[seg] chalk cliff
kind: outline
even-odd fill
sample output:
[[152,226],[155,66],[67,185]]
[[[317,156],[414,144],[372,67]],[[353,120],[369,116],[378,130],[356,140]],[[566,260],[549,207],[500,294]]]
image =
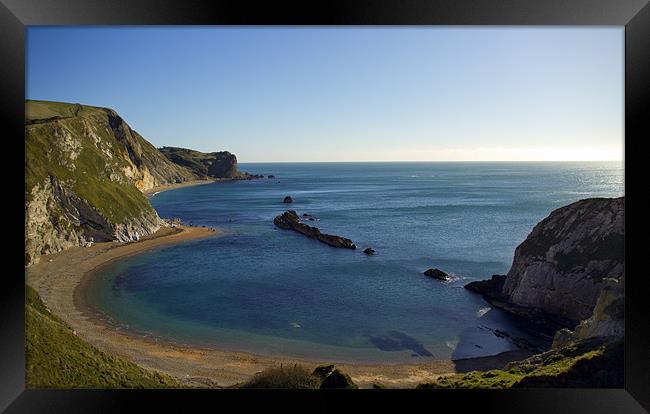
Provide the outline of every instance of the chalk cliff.
[[512,266],[506,276],[494,275],[490,281],[471,282],[466,288],[480,293],[498,307],[531,319],[552,321],[556,328],[574,328],[579,324],[577,332],[581,338],[600,336],[607,334],[622,335],[622,309],[624,277],[624,219],[625,197],[585,199],[557,209],[535,226],[527,238],[516,249]]

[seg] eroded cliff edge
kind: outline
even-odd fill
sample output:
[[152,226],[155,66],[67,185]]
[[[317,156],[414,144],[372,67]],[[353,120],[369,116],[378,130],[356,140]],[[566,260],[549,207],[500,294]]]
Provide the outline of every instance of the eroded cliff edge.
[[466,288],[481,294],[493,305],[525,318],[551,337],[559,330],[556,336],[556,345],[575,340],[596,337],[619,337],[623,336],[624,308],[624,221],[625,199],[621,197],[585,199],[555,210],[547,217],[536,225],[525,241],[517,247],[512,266],[506,276],[496,275],[489,280],[469,283]]

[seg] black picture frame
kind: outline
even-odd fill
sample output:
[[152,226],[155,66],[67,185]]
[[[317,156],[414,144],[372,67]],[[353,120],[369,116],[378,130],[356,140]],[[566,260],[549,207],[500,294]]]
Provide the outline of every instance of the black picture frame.
[[[391,404],[406,408],[418,402],[428,410],[452,409],[461,412],[471,409],[504,413],[642,413],[650,410],[650,314],[644,305],[650,294],[639,258],[643,246],[631,240],[644,237],[641,195],[634,194],[644,190],[633,183],[635,158],[643,155],[642,145],[650,136],[648,125],[650,85],[650,7],[647,0],[402,0],[321,0],[317,2],[278,2],[167,0],[110,1],[92,0],[0,0],[0,90],[2,114],[3,149],[2,168],[5,187],[5,226],[12,231],[4,243],[5,263],[0,294],[0,411],[13,412],[114,412],[154,403],[160,407],[184,407],[202,402],[211,411],[226,408],[224,401],[237,402],[237,410],[287,401],[297,410],[342,409],[345,400],[356,400],[367,407]],[[18,172],[24,169],[24,115],[25,83],[25,27],[39,25],[179,25],[187,25],[390,25],[600,25],[625,26],[625,143],[626,231],[625,259],[627,264],[626,309],[625,389],[427,390],[332,390],[315,392],[220,390],[154,390],[132,391],[104,390],[25,390],[25,308],[23,248],[18,241],[24,233],[23,221],[16,219],[24,214],[24,188]],[[638,259],[630,261],[632,253]]]

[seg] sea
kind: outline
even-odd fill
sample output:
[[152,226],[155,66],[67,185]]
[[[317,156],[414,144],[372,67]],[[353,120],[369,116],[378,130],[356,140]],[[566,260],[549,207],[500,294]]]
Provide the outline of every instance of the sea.
[[[460,359],[493,355],[518,348],[521,343],[544,347],[540,341],[529,334],[522,322],[495,308],[463,286],[469,282],[509,272],[515,249],[541,220],[557,208],[584,198],[624,196],[624,168],[621,162],[416,162],[404,163],[241,163],[240,170],[275,178],[215,183],[161,192],[150,199],[161,218],[179,217],[186,224],[219,228],[218,236],[160,248],[110,264],[89,281],[83,293],[98,316],[120,328],[157,340],[274,357],[289,357],[317,361],[378,364],[421,363],[436,359]],[[275,228],[273,218],[289,209],[316,217],[305,222],[327,233],[352,239],[357,250],[334,248],[294,232]],[[429,268],[438,268],[453,276],[447,283],[422,275]],[[368,246],[377,251],[372,257],[362,252]],[[294,198],[293,204],[283,204],[285,195]]]

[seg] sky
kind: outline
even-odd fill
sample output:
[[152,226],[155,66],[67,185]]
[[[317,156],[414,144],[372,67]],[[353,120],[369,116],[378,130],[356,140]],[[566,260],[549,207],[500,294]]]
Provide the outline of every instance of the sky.
[[624,27],[294,27],[173,27],[31,27],[27,28],[26,98],[78,103],[115,109],[132,128],[156,146],[179,146],[207,152],[227,150],[236,154],[240,162],[390,161],[506,161],[623,160],[624,99]]

